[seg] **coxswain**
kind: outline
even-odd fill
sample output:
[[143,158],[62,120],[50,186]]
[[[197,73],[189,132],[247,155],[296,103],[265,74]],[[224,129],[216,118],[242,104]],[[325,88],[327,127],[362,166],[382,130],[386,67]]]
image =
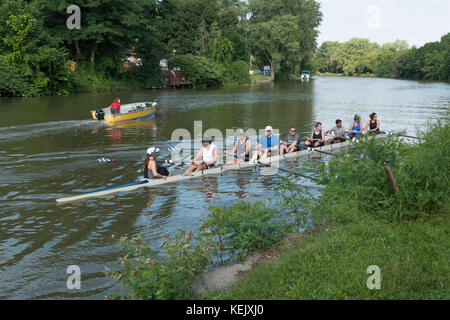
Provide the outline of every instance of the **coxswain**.
[[156,158],[160,150],[159,148],[151,147],[146,150],[147,151],[143,166],[144,178],[147,179],[153,179],[164,178],[164,179],[171,175],[167,169],[166,167],[156,165]]

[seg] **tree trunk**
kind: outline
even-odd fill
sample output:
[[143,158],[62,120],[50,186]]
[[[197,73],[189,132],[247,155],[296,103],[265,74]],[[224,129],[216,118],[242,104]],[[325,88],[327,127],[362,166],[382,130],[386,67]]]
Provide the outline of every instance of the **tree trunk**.
[[74,40],[74,44],[76,49],[76,54],[78,55],[82,54],[81,53],[79,45],[78,40]]
[[95,52],[93,48],[91,51],[90,62],[93,63],[95,62]]
[[275,72],[274,68],[274,64],[273,61],[270,61],[271,71],[271,76],[270,81],[274,82],[272,81],[274,81]]

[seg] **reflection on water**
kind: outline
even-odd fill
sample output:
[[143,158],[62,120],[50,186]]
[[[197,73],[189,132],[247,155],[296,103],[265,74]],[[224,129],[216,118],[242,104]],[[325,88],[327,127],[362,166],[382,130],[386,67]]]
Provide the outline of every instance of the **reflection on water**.
[[[285,133],[292,124],[299,132],[311,130],[314,121],[322,121],[325,129],[332,127],[336,118],[341,118],[347,127],[356,112],[366,121],[370,112],[377,112],[383,129],[397,129],[407,127],[409,134],[414,134],[415,126],[423,126],[428,119],[448,118],[450,86],[446,84],[378,79],[344,78],[318,78],[306,83],[264,84],[214,90],[151,91],[128,91],[26,99],[0,99],[0,298],[103,298],[107,293],[118,289],[118,283],[103,276],[104,266],[115,266],[120,252],[116,239],[122,235],[135,235],[140,233],[158,249],[160,239],[166,234],[173,234],[179,227],[196,230],[211,206],[230,206],[241,200],[253,202],[267,198],[277,184],[277,176],[260,174],[265,168],[229,172],[222,175],[162,186],[156,189],[144,188],[131,192],[56,206],[55,198],[134,181],[141,175],[145,150],[151,145],[161,148],[161,159],[169,156],[168,147],[173,146],[172,131],[183,127],[193,132],[194,121],[203,120],[203,129],[216,128],[223,130],[238,127],[260,129],[270,125]],[[118,95],[123,102],[160,100],[155,116],[146,120],[109,124],[90,119],[90,110],[96,106],[107,105]],[[66,268],[71,265],[79,265],[82,273],[82,291],[69,291],[66,287]],[[101,157],[137,161],[102,164],[96,160]],[[304,163],[289,160],[281,166],[293,171]],[[313,186],[312,181],[302,180],[303,185]],[[315,161],[327,161],[327,157],[318,157]],[[173,172],[182,172],[186,167]]]

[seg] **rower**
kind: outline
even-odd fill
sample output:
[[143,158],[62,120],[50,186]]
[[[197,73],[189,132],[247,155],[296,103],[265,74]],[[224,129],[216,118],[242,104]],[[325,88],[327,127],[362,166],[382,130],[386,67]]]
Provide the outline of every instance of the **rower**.
[[275,153],[279,150],[279,144],[280,146],[279,137],[276,135],[272,135],[273,129],[271,126],[266,126],[265,131],[265,135],[261,136],[259,139],[258,144],[252,158],[255,162],[258,158],[265,159],[263,158],[269,157]]
[[112,115],[113,114],[120,114],[121,105],[120,104],[120,98],[116,98],[113,103],[112,103],[108,109],[110,109]]
[[236,164],[249,161],[250,152],[251,148],[251,142],[249,137],[245,135],[245,133],[243,129],[238,129],[237,132],[238,136],[238,140],[234,143],[233,151],[231,153],[226,151],[224,152],[234,157],[234,159],[229,160],[226,165]]
[[349,129],[348,134],[353,141],[356,141],[358,137],[362,137],[363,133],[362,135],[363,128],[361,122],[361,118],[360,116],[356,114],[354,117],[354,121],[351,125]]
[[287,135],[286,141],[280,141],[280,153],[281,155],[285,153],[292,153],[298,151],[299,140],[299,136],[297,132],[295,127],[290,127],[290,129]]
[[338,119],[335,121],[336,125],[335,127],[325,132],[326,135],[331,133],[332,132],[334,133],[334,137],[328,139],[327,144],[331,144],[345,142],[346,140],[346,134],[345,130],[342,126],[342,121],[339,119]]
[[151,147],[146,150],[147,151],[143,166],[144,176],[145,179],[155,179],[164,178],[164,179],[171,175],[167,169],[166,167],[156,165],[156,158],[160,150],[159,148]]
[[324,145],[325,139],[325,135],[322,129],[322,123],[320,122],[316,122],[315,126],[315,130],[312,131],[310,136],[305,142],[305,146],[310,147],[320,147]]
[[208,169],[215,167],[218,161],[218,149],[216,145],[212,144],[212,138],[205,136],[202,140],[202,146],[196,156],[191,161],[191,165],[185,172],[185,174],[195,171],[198,171]]
[[370,134],[371,133],[375,133],[376,134],[380,132],[380,122],[377,118],[377,114],[374,112],[370,114],[370,119],[367,123],[364,129],[365,130],[369,129]]

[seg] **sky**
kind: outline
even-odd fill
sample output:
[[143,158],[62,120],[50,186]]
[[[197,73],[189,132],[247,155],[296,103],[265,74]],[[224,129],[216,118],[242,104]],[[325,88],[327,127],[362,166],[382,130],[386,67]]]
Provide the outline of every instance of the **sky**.
[[414,45],[419,47],[428,42],[439,41],[442,36],[450,32],[450,0],[316,0],[321,3],[323,21],[319,28],[320,34],[318,40],[319,45],[325,41],[335,41],[344,42],[354,37],[367,38],[371,41],[381,44],[394,41],[398,39],[407,41],[410,46]]

